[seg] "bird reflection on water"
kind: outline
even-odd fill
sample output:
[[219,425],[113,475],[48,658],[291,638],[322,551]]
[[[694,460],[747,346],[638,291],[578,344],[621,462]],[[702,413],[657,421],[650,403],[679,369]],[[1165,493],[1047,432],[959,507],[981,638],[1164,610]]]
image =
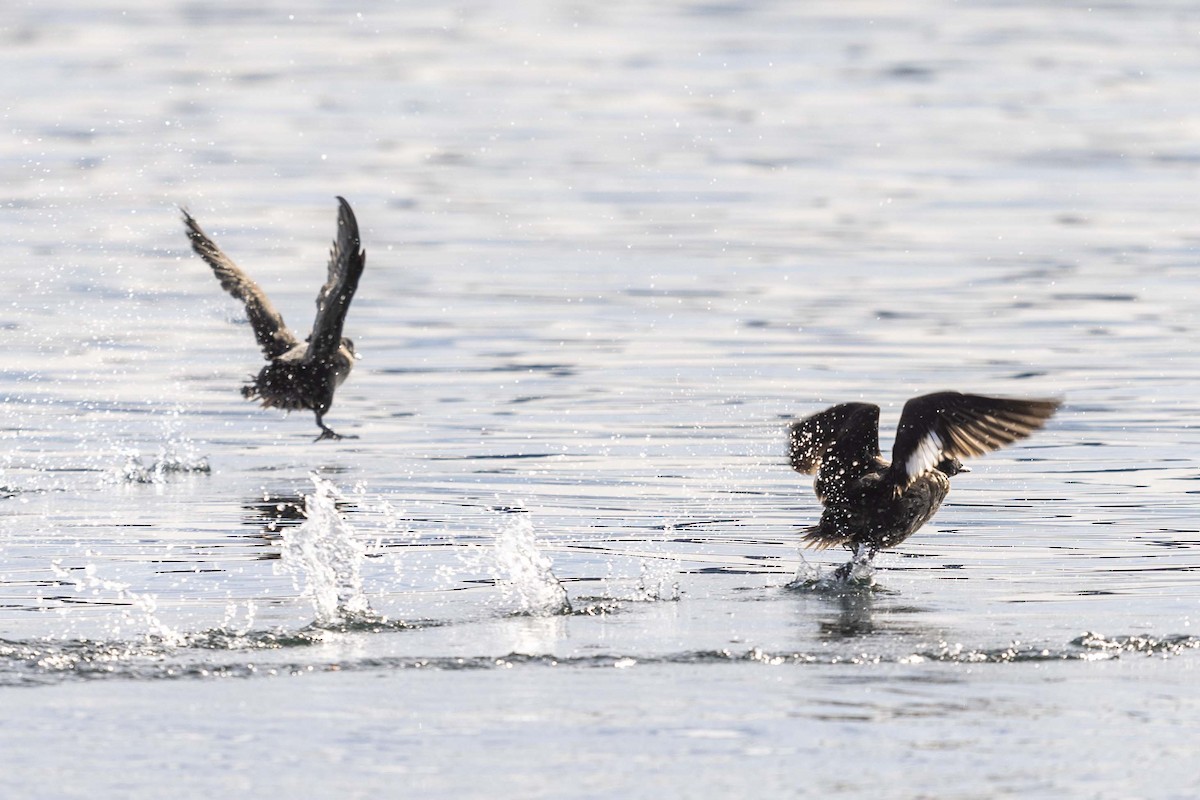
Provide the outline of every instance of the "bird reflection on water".
[[[278,560],[281,556],[278,546],[285,530],[301,525],[308,519],[306,511],[307,496],[298,492],[274,492],[264,491],[246,498],[241,504],[243,511],[242,523],[255,530],[247,534],[246,538],[261,540],[261,546],[272,548],[258,555],[260,560]],[[341,512],[350,504],[344,501],[335,500],[335,507]]]
[[828,612],[820,614],[817,623],[818,638],[828,642],[842,642],[869,637],[894,639],[898,642],[917,640],[938,641],[944,634],[935,627],[922,621],[925,609],[897,601],[901,594],[875,586],[861,588],[823,597],[829,607]]
[[243,525],[261,529],[261,533],[255,534],[270,539],[278,539],[283,528],[300,525],[305,521],[305,496],[300,493],[273,493],[264,491],[244,500],[241,507],[246,512],[243,516]]
[[874,582],[873,577],[869,575],[860,580],[846,580],[836,575],[826,574],[805,564],[797,578],[784,587],[790,592],[823,600],[832,608],[836,608],[837,614],[832,619],[824,616],[819,620],[820,638],[828,640],[844,640],[872,634],[878,632],[874,617],[876,595],[888,591]]
[[[819,639],[830,642],[846,641],[873,636],[913,636],[936,637],[936,631],[920,623],[913,615],[921,613],[922,609],[906,604],[897,605],[895,601],[902,595],[875,581],[874,569],[847,580],[838,570],[828,572],[804,563],[795,579],[784,587],[788,592],[820,603],[822,608],[817,615],[817,630]],[[811,618],[814,609],[812,603],[804,603],[804,618]]]
[[877,633],[878,629],[875,620],[875,596],[869,587],[865,587],[861,590],[845,592],[831,598],[831,605],[836,604],[838,612],[835,617],[819,619],[818,625],[820,639],[835,641],[852,639]]

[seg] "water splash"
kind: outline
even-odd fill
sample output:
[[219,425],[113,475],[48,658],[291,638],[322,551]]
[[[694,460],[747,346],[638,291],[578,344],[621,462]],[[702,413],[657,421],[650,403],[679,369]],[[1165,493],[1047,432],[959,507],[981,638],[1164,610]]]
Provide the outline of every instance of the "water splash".
[[122,447],[119,442],[110,437],[105,438],[125,457],[123,466],[116,470],[116,478],[121,482],[133,484],[150,484],[161,486],[173,477],[196,474],[207,474],[212,471],[206,457],[200,455],[193,440],[181,431],[181,426],[186,412],[182,406],[176,406],[167,413],[156,415],[161,432],[156,454],[146,462],[137,448]]
[[366,546],[357,539],[352,529],[336,509],[341,496],[333,483],[313,474],[314,493],[305,497],[305,520],[301,525],[282,531],[281,560],[275,569],[291,574],[301,593],[312,601],[318,625],[335,625],[374,615],[363,591],[361,567],[366,554]]
[[567,615],[573,611],[565,589],[552,571],[552,562],[540,549],[532,524],[527,515],[519,514],[513,516],[502,529],[495,542],[494,553],[497,569],[505,578],[500,584],[503,590],[517,601],[522,613],[535,616]]
[[667,601],[678,601],[682,597],[678,577],[679,560],[672,558],[642,558],[639,565],[640,571],[634,599],[642,602]]
[[810,564],[801,554],[796,576],[783,588],[793,591],[833,594],[870,590],[875,587],[875,568],[870,558],[861,549],[851,560],[831,571],[827,572],[820,567]]
[[1138,653],[1150,655],[1176,655],[1187,650],[1200,649],[1200,638],[1187,635],[1179,635],[1160,637],[1141,635],[1122,636],[1109,638],[1099,633],[1089,631],[1073,640],[1072,644],[1078,647],[1107,654],[1128,653]]
[[639,574],[632,599],[637,602],[678,601],[681,597],[679,574],[681,566],[679,557],[670,553],[668,549],[668,542],[675,536],[676,528],[673,524],[664,524],[659,541],[650,545],[646,551],[638,555]]
[[148,464],[144,462],[139,451],[135,449],[126,451],[124,464],[116,473],[117,479],[122,483],[163,485],[173,476],[193,474],[207,474],[211,472],[211,468],[206,458],[187,452],[181,453],[174,447],[159,447],[157,454]]
[[15,496],[20,493],[19,489],[4,482],[4,479],[13,458],[13,454],[9,451],[0,462],[0,499],[7,499]]
[[231,601],[226,605],[224,618],[219,630],[235,635],[243,636],[252,630],[257,610],[254,600],[250,599],[245,602],[244,622],[239,625],[237,621],[239,612],[238,603]]
[[[183,635],[163,622],[157,615],[158,605],[155,595],[132,591],[127,584],[102,578],[97,573],[95,565],[89,564],[78,570],[64,569],[58,559],[50,563],[56,579],[65,584],[72,584],[78,593],[87,593],[97,597],[111,598],[110,602],[114,602],[122,607],[122,619],[125,624],[139,625],[147,629],[147,636],[167,646],[179,646],[186,640]],[[114,623],[111,627],[111,633],[115,636],[121,636],[120,623]]]

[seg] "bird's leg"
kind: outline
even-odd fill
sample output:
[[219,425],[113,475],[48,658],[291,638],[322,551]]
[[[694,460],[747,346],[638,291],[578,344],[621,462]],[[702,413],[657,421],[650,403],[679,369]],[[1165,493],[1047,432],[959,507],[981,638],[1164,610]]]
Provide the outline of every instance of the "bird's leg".
[[343,435],[338,434],[328,427],[322,425],[321,428],[322,432],[313,441],[320,441],[328,439],[339,440],[343,438]]
[[872,546],[866,543],[861,543],[855,547],[851,560],[837,568],[833,574],[834,579],[843,583],[870,577],[870,566],[876,551]]
[[355,435],[343,435],[337,433],[323,423],[323,414],[316,414],[316,421],[322,432],[314,441],[321,441],[327,439],[340,440],[346,438],[359,438]]
[[866,580],[872,583],[872,562],[877,550],[869,544],[863,543],[858,545],[850,563],[849,578],[855,580]]

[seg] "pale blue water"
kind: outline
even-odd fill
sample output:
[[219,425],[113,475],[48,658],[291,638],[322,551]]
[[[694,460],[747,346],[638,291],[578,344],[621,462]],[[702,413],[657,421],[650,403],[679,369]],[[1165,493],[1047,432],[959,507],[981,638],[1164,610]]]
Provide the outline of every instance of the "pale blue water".
[[[434,8],[392,3],[264,3],[239,11],[190,3],[20,5],[1,23],[0,240],[7,244],[0,322],[8,355],[0,367],[0,769],[12,797],[201,797],[290,793],[302,797],[1000,796],[1189,797],[1199,792],[1196,675],[1200,620],[1196,331],[1199,152],[1194,102],[1200,10],[1184,4],[860,3],[471,4]],[[839,564],[844,554],[799,554],[797,531],[820,515],[810,484],[783,461],[785,419],[858,398],[883,405],[885,448],[907,397],[941,389],[1066,398],[1059,416],[1027,442],[974,462],[930,525],[878,563],[878,591],[835,596],[786,589],[799,572]],[[339,392],[328,423],[361,439],[314,444],[312,415],[260,411],[237,394],[259,357],[239,309],[187,248],[177,208],[181,204],[264,286],[294,328],[310,325],[341,193],[355,206],[369,256],[346,330],[366,357]],[[320,487],[335,505],[301,527],[297,507]],[[361,610],[351,625],[337,623],[339,601]],[[558,578],[574,613],[542,616],[561,603]]]

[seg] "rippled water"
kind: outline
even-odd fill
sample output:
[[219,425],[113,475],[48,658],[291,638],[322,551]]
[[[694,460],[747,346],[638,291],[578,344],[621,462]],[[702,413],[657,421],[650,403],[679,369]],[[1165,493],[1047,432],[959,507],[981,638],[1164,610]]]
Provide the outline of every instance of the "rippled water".
[[[310,1],[225,8],[188,3],[42,3],[9,10],[0,55],[9,90],[0,142],[0,231],[6,244],[0,419],[0,766],[12,796],[64,796],[205,796],[290,791],[301,796],[856,796],[886,786],[897,796],[1193,796],[1196,792],[1200,516],[1197,512],[1197,148],[1194,96],[1200,11],[1184,4],[852,3],[463,4],[428,8],[373,1],[351,7]],[[784,421],[853,398],[882,405],[885,443],[908,396],[943,389],[1066,398],[1058,417],[1027,442],[974,462],[931,525],[877,563],[875,588],[821,592],[804,583],[846,556],[799,553],[797,530],[820,516],[809,482],[785,466]],[[347,329],[364,355],[326,420],[360,439],[315,444],[312,415],[260,411],[236,392],[259,358],[241,312],[187,248],[177,207],[183,205],[262,283],[293,327],[309,325],[340,195],[355,206],[369,256]]]

